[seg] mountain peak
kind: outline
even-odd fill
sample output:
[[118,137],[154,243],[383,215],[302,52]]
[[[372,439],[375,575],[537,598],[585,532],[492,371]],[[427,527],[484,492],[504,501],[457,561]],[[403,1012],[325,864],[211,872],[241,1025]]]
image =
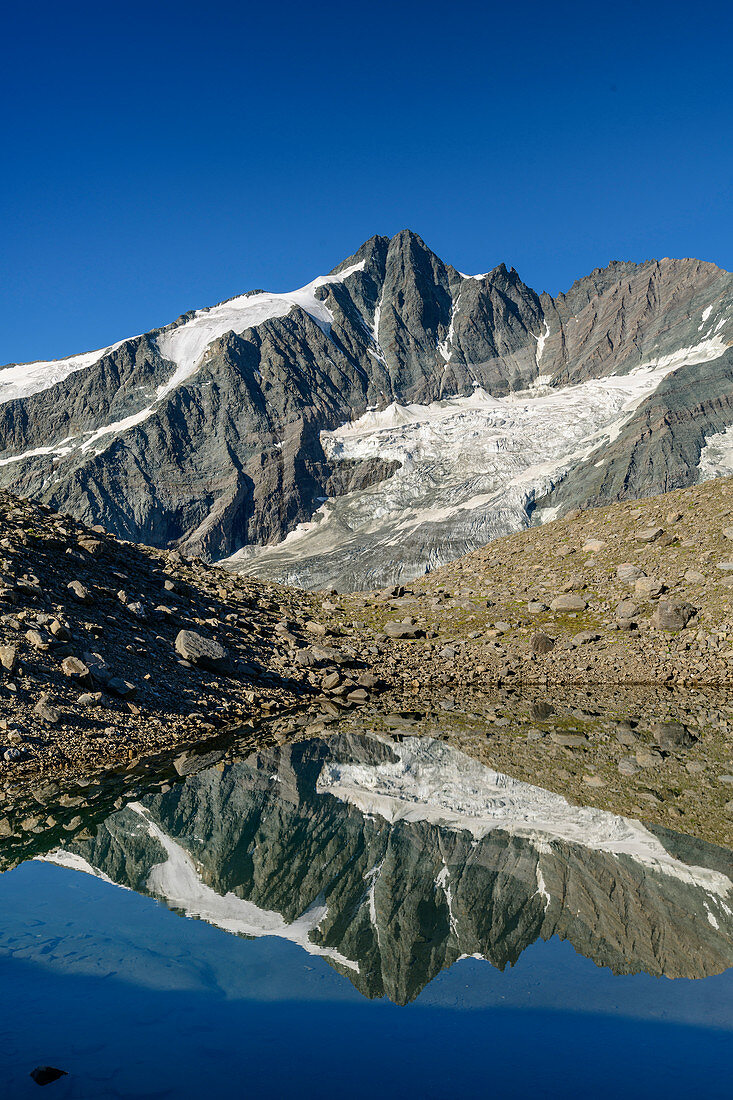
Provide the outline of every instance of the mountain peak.
[[[299,583],[393,584],[529,521],[528,505],[553,492],[547,509],[652,492],[697,479],[700,469],[727,468],[733,277],[695,260],[615,261],[581,280],[564,296],[540,298],[503,262],[482,275],[464,276],[433,253],[416,231],[406,228],[392,236],[374,235],[329,273],[293,291],[243,294],[135,339],[59,362],[23,364],[0,371],[0,483],[134,540],[217,559],[244,550],[259,572],[268,567],[256,546],[278,543],[272,566]],[[424,429],[390,435],[338,438],[329,451],[331,433],[393,403],[423,409]],[[299,535],[292,567],[280,540],[334,497],[312,538],[319,547],[333,537],[336,547],[306,564],[312,535]],[[589,437],[611,448],[564,471],[571,437],[579,448]],[[495,403],[518,391],[531,391],[530,405],[508,403],[497,428]],[[654,418],[663,405],[666,419],[648,443],[646,400],[653,399]],[[372,506],[392,502],[376,525]],[[613,435],[623,407],[626,411],[622,435]],[[394,516],[405,517],[397,546]],[[358,556],[344,533],[348,529],[359,542]],[[468,407],[443,408],[449,400],[468,401]],[[634,374],[640,365],[653,368],[653,376]],[[443,472],[434,484],[435,454]]]
[[329,272],[330,275],[336,275],[351,267],[364,261],[365,269],[375,265],[383,268],[390,242],[390,238],[382,235],[374,235],[363,243],[355,253],[347,257]]

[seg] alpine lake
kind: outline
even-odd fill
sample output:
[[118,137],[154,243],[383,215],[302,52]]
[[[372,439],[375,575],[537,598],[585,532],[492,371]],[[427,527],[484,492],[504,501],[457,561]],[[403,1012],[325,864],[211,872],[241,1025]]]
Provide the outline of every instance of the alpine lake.
[[733,707],[726,697],[578,698],[577,693],[555,700],[507,695],[460,704],[412,699],[400,709],[280,719],[115,772],[49,780],[7,793],[0,807],[0,964],[4,1008],[0,1017],[0,1095],[11,1099],[37,1095],[36,1067],[64,1071],[44,1086],[57,1098],[315,1097],[688,1098],[729,1098],[733,1092],[733,855],[730,844],[733,755]]

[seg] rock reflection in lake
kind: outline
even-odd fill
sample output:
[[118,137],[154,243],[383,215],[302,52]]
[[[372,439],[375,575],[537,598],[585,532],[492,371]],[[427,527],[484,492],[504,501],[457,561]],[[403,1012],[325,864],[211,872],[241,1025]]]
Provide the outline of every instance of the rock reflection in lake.
[[442,970],[464,956],[481,957],[499,969],[514,963],[532,942],[554,936],[569,940],[580,953],[617,972],[693,978],[716,974],[733,965],[733,857],[727,850],[599,810],[571,805],[562,797],[500,774],[443,740],[407,734],[394,738],[372,733],[339,732],[219,760],[162,791],[145,794],[112,814],[85,839],[77,837],[42,858],[86,870],[161,901],[176,910],[242,936],[279,936],[325,958],[365,995],[407,1004]]

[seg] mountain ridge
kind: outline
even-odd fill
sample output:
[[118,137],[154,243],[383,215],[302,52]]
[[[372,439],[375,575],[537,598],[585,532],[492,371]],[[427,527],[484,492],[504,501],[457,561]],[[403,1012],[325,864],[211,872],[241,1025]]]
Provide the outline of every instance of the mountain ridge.
[[[96,354],[146,335],[157,335],[190,319],[193,315],[202,310],[210,310],[240,298],[269,292],[260,287],[231,294],[205,307],[192,307],[178,315],[174,320],[155,325],[141,333],[120,338],[104,348],[90,347],[79,351],[49,359],[41,357],[27,360],[10,360],[0,365],[0,370],[18,366],[31,366],[42,363],[62,363],[79,356]],[[575,287],[593,277],[621,267],[640,268],[650,265],[659,265],[667,263],[683,264],[690,263],[710,268],[717,272],[728,275],[732,272],[713,261],[703,260],[692,256],[659,256],[636,261],[619,259],[610,259],[607,264],[597,266],[586,275],[578,277],[566,290],[559,290],[554,294],[545,289],[536,292],[540,298],[555,300],[569,296]],[[391,237],[376,233],[363,243],[357,251],[335,265],[327,274],[332,275],[338,274],[360,256],[364,249],[374,242],[390,242]],[[488,275],[503,269],[506,274],[515,274],[524,283],[518,269],[503,260],[483,274]],[[423,238],[415,231],[406,229],[401,232],[410,234],[426,245]],[[468,275],[458,272],[462,277],[476,279],[479,275]],[[272,291],[273,294],[287,294],[287,291]]]
[[[557,297],[536,293],[503,263],[481,275],[465,276],[435,255],[418,235],[406,229],[392,238],[375,235],[325,275],[291,293],[249,292],[180,316],[176,321],[96,352],[0,368],[0,486],[43,501],[123,537],[215,560],[244,548],[276,544],[317,513],[336,484],[353,523],[352,493],[379,494],[375,470],[402,477],[389,454],[349,458],[346,467],[324,450],[321,436],[391,403],[427,406],[480,389],[499,401],[542,385],[554,393],[596,379],[625,378],[645,363],[678,357],[672,376],[682,386],[659,384],[634,411],[633,430],[618,442],[602,478],[580,458],[556,477],[541,479],[499,533],[530,523],[532,513],[656,492],[692,483],[706,440],[733,423],[730,344],[733,340],[733,277],[708,262],[693,260],[616,261],[582,278]],[[439,557],[447,561],[492,535],[483,516],[467,536],[455,530],[442,533]],[[429,563],[420,547],[403,548],[413,577]],[[395,574],[392,559],[369,570],[369,583],[387,581]],[[333,581],[352,588],[357,579],[348,575]],[[658,423],[658,435],[647,442],[648,428]],[[259,569],[257,550],[247,568]],[[287,577],[311,585],[307,569],[302,578]]]

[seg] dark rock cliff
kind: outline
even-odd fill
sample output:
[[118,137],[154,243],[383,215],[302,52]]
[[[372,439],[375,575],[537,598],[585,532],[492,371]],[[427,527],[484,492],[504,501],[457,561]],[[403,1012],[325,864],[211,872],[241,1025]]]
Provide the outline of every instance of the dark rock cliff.
[[[277,543],[341,485],[358,490],[395,471],[394,463],[372,463],[346,481],[322,450],[319,433],[393,401],[427,403],[482,387],[496,397],[527,388],[541,378],[555,388],[628,371],[712,339],[733,343],[733,277],[710,264],[688,259],[612,264],[587,276],[555,299],[534,292],[502,264],[483,276],[466,277],[436,257],[417,235],[405,230],[393,238],[375,236],[314,287],[311,313],[298,300],[249,326],[217,330],[187,373],[164,355],[170,335],[216,314],[216,309],[185,315],[169,327],[129,340],[51,385],[0,404],[0,485],[47,502],[124,537],[216,559],[246,546]],[[543,506],[585,505],[657,492],[694,481],[704,440],[732,423],[731,351],[696,365],[683,365],[644,400],[609,449],[602,470],[589,459],[564,475],[539,502]],[[259,295],[233,301],[234,316],[241,303],[257,302]]]

